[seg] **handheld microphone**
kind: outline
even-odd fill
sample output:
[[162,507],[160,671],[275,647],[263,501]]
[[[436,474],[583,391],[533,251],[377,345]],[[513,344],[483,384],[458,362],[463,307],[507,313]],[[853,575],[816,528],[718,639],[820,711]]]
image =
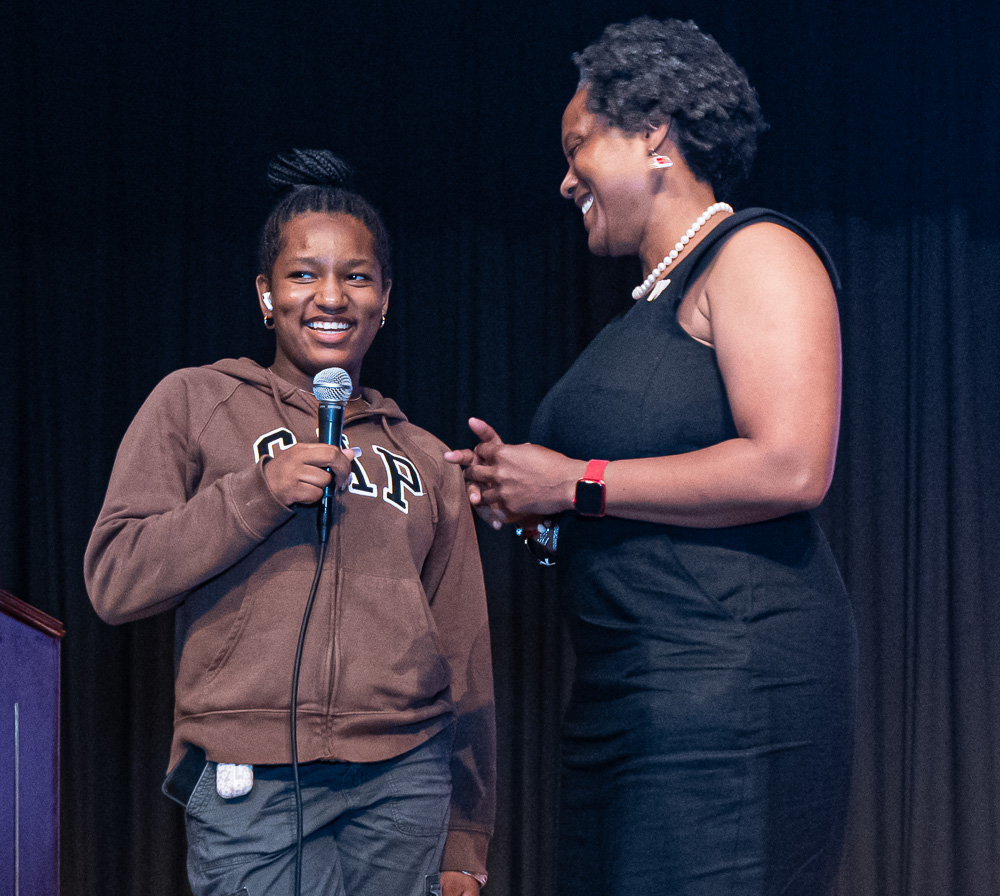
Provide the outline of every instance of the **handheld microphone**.
[[[333,367],[322,370],[316,374],[313,381],[313,393],[319,403],[319,438],[321,442],[340,447],[343,426],[344,410],[353,390],[353,386],[349,374],[341,368]],[[317,527],[320,541],[325,543],[331,527],[335,510],[336,501],[332,481],[324,490],[318,509]]]

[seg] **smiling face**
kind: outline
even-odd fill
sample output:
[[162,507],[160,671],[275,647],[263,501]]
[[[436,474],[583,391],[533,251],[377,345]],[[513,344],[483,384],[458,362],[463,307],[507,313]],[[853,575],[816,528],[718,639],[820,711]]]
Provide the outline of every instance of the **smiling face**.
[[594,254],[616,256],[636,253],[641,242],[652,199],[649,162],[648,135],[627,132],[611,125],[605,117],[590,112],[586,107],[587,89],[582,87],[574,96],[565,110],[562,121],[562,144],[569,168],[559,189],[563,196],[573,201],[583,214],[584,225],[588,232],[588,246]]
[[[281,248],[270,276],[259,275],[256,282],[259,296],[269,291],[277,346],[273,371],[284,379],[304,389],[311,390],[314,375],[327,367],[340,367],[347,371],[357,392],[362,361],[380,327],[387,309],[391,282],[383,282],[369,229],[351,214],[312,212],[293,217],[282,226]],[[272,315],[261,299],[261,310],[267,317]]]

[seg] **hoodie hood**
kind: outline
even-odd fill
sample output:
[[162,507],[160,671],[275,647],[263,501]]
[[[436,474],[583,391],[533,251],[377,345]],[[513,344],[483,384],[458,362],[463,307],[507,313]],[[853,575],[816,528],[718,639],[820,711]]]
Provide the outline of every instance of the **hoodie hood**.
[[[245,357],[237,359],[224,359],[207,366],[208,369],[218,372],[272,395],[277,405],[288,405],[311,414],[317,414],[318,402],[312,394],[293,385],[251,359]],[[377,390],[361,386],[362,401],[349,401],[345,415],[345,423],[371,418],[381,418],[383,425],[407,421],[406,416],[392,399],[383,396]]]

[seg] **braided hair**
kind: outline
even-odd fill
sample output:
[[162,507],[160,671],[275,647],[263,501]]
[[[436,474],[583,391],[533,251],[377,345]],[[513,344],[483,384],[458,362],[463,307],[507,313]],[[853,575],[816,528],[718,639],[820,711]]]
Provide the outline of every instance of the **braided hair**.
[[258,270],[268,278],[272,276],[274,264],[281,250],[283,225],[293,217],[312,212],[350,215],[366,226],[372,236],[375,255],[384,283],[392,279],[390,238],[380,215],[369,202],[356,191],[356,173],[351,166],[328,150],[294,149],[279,155],[269,162],[266,181],[279,197],[262,227],[258,247]]
[[695,176],[711,184],[717,193],[724,194],[748,175],[756,150],[758,135],[766,129],[756,94],[745,73],[712,37],[700,31],[694,22],[671,19],[660,21],[644,16],[622,24],[608,25],[600,39],[572,57],[580,72],[580,87],[588,90],[587,107],[592,113],[606,116],[613,125],[627,132],[641,132],[652,118],[662,121],[670,117],[670,135]]

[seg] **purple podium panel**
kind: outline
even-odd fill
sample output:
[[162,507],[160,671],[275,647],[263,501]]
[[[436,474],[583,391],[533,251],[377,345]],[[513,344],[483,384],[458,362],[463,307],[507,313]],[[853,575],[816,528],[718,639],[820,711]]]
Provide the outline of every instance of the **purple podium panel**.
[[15,896],[59,896],[59,818],[60,640],[64,632],[60,623],[0,589],[0,893]]

